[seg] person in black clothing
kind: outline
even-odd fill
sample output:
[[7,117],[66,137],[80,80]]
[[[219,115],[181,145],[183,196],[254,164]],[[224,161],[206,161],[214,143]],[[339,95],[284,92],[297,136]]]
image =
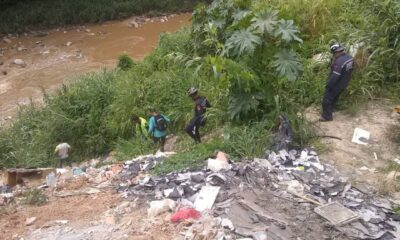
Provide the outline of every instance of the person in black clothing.
[[189,135],[191,137],[195,140],[196,143],[200,143],[201,139],[199,129],[200,127],[205,125],[206,121],[205,117],[206,109],[210,107],[211,107],[211,105],[207,99],[205,97],[199,96],[198,91],[198,89],[194,87],[190,87],[187,92],[188,94],[192,99],[195,103],[194,116],[190,121],[185,130]]
[[344,52],[344,47],[339,44],[333,44],[330,49],[333,55],[330,74],[326,85],[325,92],[323,97],[322,108],[323,109],[322,114],[320,121],[333,121],[332,109],[336,102],[337,102],[340,95],[346,88],[350,80],[353,68],[353,58],[349,55]]

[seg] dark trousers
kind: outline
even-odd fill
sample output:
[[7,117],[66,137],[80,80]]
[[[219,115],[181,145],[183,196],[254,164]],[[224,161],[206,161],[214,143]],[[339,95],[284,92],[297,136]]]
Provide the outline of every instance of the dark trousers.
[[322,117],[327,120],[332,120],[333,118],[333,113],[332,115],[333,109],[333,108],[338,100],[340,95],[343,91],[343,89],[330,89],[326,88],[323,98],[322,107],[323,108]]
[[166,144],[166,137],[164,136],[165,137],[156,138],[158,137],[153,137],[153,140],[156,145],[160,144],[159,145],[160,147],[160,151],[163,152],[164,152],[165,142]]
[[70,167],[72,167],[72,160],[71,162],[70,158],[61,159],[60,157],[58,167],[61,168],[63,168],[64,163],[65,163]]
[[202,124],[202,117],[195,117],[191,119],[185,130],[188,134],[191,137],[198,143],[202,142],[201,141],[199,129]]

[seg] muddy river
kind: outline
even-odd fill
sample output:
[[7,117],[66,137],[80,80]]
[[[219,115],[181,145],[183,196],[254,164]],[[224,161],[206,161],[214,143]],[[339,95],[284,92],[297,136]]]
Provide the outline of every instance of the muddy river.
[[43,89],[50,92],[74,80],[78,75],[103,68],[110,68],[115,67],[119,54],[126,53],[136,60],[143,59],[157,45],[161,32],[173,32],[184,26],[189,25],[190,14],[182,14],[153,18],[146,18],[136,17],[122,21],[113,21],[98,25],[90,25],[61,29],[56,29],[46,32],[27,34],[19,37],[9,36],[0,39],[0,122],[11,121],[19,105],[29,103],[31,98],[37,102],[41,102]]

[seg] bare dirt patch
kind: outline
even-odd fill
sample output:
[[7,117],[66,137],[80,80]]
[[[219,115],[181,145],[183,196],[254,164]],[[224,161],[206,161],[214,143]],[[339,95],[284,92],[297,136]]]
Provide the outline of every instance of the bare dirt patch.
[[[393,140],[393,129],[400,129],[400,122],[396,113],[393,113],[393,105],[389,102],[371,102],[362,107],[355,116],[351,116],[344,111],[335,112],[334,117],[334,121],[328,122],[318,122],[319,113],[316,108],[309,108],[306,113],[306,118],[315,124],[318,135],[327,135],[339,137],[343,140],[328,138],[322,138],[322,142],[327,146],[327,151],[320,154],[321,159],[333,161],[336,167],[344,174],[350,177],[352,180],[367,183],[372,186],[376,186],[376,183],[380,181],[385,173],[382,168],[386,166],[397,157],[400,157],[400,147],[399,143]],[[369,145],[360,145],[352,142],[353,131],[357,127],[369,131],[371,135]]]
[[[62,220],[67,220],[75,224],[84,226],[99,218],[100,214],[109,208],[115,206],[118,201],[118,195],[107,192],[94,195],[86,196],[73,196],[65,198],[50,198],[49,202],[42,206],[29,206],[9,207],[0,211],[0,239],[11,239],[17,235],[21,236],[25,233],[32,231],[51,221]],[[26,219],[31,217],[36,217],[37,221],[31,226],[25,226]]]

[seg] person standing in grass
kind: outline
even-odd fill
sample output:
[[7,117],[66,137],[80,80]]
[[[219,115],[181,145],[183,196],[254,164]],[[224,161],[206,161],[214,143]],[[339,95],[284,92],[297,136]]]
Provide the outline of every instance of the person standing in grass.
[[70,167],[72,167],[72,162],[69,156],[69,153],[71,149],[71,147],[68,143],[62,142],[64,143],[59,143],[56,147],[54,153],[57,156],[58,160],[58,166],[59,168],[63,168],[63,164],[65,163]]
[[148,113],[149,117],[149,125],[148,132],[153,139],[153,140],[155,144],[159,144],[160,148],[159,150],[164,153],[164,148],[166,140],[167,132],[167,124],[171,123],[170,122],[170,119],[164,115],[160,114],[153,108],[149,108]]
[[211,105],[208,100],[204,97],[200,96],[198,93],[198,89],[194,87],[190,87],[187,92],[188,96],[195,102],[194,116],[190,121],[185,130],[189,135],[191,137],[195,140],[196,143],[201,143],[201,139],[199,129],[201,126],[205,126],[206,122],[205,116],[206,110],[207,108],[211,107]]
[[337,102],[340,95],[346,88],[350,80],[353,69],[353,58],[349,55],[344,52],[345,48],[337,43],[332,45],[330,49],[333,55],[330,74],[326,85],[325,92],[323,97],[322,108],[322,115],[319,120],[324,122],[327,121],[332,121],[333,119],[332,109],[336,102]]
[[131,120],[134,125],[135,123],[135,135],[136,137],[141,136],[145,138],[145,139],[149,137],[148,132],[148,124],[147,120],[141,117],[135,115],[131,117]]

